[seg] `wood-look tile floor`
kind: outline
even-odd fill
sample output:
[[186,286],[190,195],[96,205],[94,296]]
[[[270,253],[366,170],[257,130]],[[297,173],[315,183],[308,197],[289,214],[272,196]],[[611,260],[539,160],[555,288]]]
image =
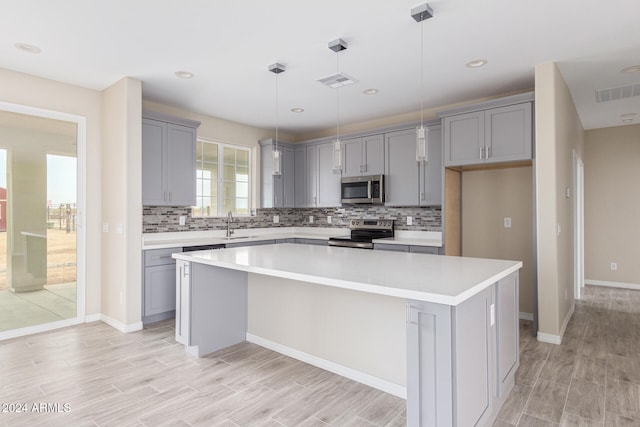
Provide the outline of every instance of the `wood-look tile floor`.
[[520,367],[516,374],[516,385],[503,406],[493,427],[521,426],[525,427],[568,426],[640,426],[640,291],[586,286],[583,298],[576,302],[575,311],[559,346],[538,342],[533,335],[531,323],[521,325]]
[[[152,325],[140,332],[123,334],[100,322],[76,326],[46,333],[0,342],[0,404],[26,404],[26,413],[0,413],[0,426],[278,426],[405,426],[405,404],[403,400],[252,344],[244,343],[203,358],[191,357],[174,339],[173,320]],[[576,304],[576,310],[560,346],[537,342],[528,323],[521,324],[521,365],[516,376],[516,385],[505,403],[494,426],[640,426],[640,292],[586,286],[586,296]],[[33,411],[40,403],[49,404],[48,412],[38,413]]]
[[[100,321],[6,341],[0,341],[0,404],[27,404],[26,413],[3,413],[0,406],[0,426],[189,426],[402,426],[406,425],[404,400],[250,343],[244,343],[215,353],[204,358],[196,358],[186,353],[183,346],[174,341],[174,324],[173,320],[155,324],[136,333],[122,334]],[[31,411],[41,403],[59,405],[60,413],[40,413]]]

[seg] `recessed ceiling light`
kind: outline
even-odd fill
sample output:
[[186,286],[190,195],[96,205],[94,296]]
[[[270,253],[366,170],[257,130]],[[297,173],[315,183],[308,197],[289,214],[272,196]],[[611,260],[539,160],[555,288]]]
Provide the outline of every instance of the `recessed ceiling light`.
[[633,123],[634,119],[632,118],[622,119],[623,124],[628,124]]
[[378,93],[379,91],[378,89],[374,88],[371,88],[364,90],[362,93],[366,95],[373,95]]
[[25,43],[15,43],[14,46],[17,49],[27,53],[38,54],[42,52],[41,48],[37,46]]
[[176,71],[175,74],[177,77],[185,79],[190,79],[194,77],[194,74],[190,72],[186,71]]
[[623,69],[619,72],[623,73],[630,74],[628,73],[640,72],[640,65],[633,65],[635,66],[630,66]]
[[626,113],[619,116],[622,118],[631,118],[637,115],[637,113]]
[[468,62],[466,65],[469,68],[478,68],[483,66],[487,64],[489,62],[485,59],[479,59]]
[[304,112],[304,109],[299,107],[294,107],[296,108],[292,108],[290,111],[294,113],[300,113]]

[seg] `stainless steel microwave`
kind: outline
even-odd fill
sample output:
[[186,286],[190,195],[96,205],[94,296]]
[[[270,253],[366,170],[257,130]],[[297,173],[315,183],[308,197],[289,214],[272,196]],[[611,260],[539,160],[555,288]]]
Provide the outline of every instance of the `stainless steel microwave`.
[[368,176],[342,177],[341,181],[341,203],[346,204],[382,204],[385,202],[384,179],[384,175],[372,175]]

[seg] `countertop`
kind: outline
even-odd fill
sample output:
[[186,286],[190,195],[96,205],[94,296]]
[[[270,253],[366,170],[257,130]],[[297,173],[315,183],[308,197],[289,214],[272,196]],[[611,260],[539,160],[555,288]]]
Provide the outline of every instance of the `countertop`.
[[[143,234],[142,245],[143,250],[218,244],[235,243],[288,238],[317,239],[327,240],[331,237],[349,235],[350,231],[348,228],[324,227],[282,227],[278,228],[234,229],[233,239],[226,239],[226,230],[197,231],[179,232],[155,233]],[[379,243],[403,245],[430,246],[442,247],[442,232],[396,230],[394,238],[384,239],[375,239],[373,243]]]
[[522,267],[522,262],[473,258],[366,250],[326,246],[291,244],[242,247],[220,250],[211,250],[172,254],[173,258],[198,263],[335,287],[396,297],[455,306]]

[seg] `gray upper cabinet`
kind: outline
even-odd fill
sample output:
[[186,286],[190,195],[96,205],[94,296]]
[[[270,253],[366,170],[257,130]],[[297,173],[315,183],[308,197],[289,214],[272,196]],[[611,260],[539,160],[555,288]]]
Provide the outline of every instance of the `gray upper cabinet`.
[[295,181],[294,190],[294,203],[295,207],[309,207],[307,176],[307,147],[297,147],[294,151],[294,183]]
[[344,166],[343,175],[349,177],[355,176],[383,174],[385,169],[384,158],[384,135],[373,135],[364,137],[345,140],[343,142],[343,150],[344,154],[343,165]]
[[273,175],[273,157],[272,152],[274,148],[275,141],[270,139],[260,141],[261,149],[261,164],[262,208],[283,207],[294,207],[295,203],[295,186],[294,182],[295,174],[295,169],[294,148],[286,144],[278,143],[278,151],[280,152],[281,170],[281,175]]
[[199,123],[180,119],[175,119],[155,113],[145,113],[142,122],[142,204],[147,205],[192,206],[196,204],[196,129]]
[[444,166],[459,166],[525,160],[532,159],[532,102],[526,102],[517,104],[443,117],[442,121],[444,130]]
[[386,175],[385,179],[386,201],[385,206],[431,206],[442,205],[442,145],[440,127],[430,127],[428,150],[428,162],[416,162],[416,130],[413,128],[385,134],[385,149]]
[[305,146],[296,153],[296,164],[306,164],[304,178],[300,173],[296,179],[296,185],[300,179],[301,185],[304,185],[305,191],[296,191],[296,207],[327,207],[340,206],[340,185],[341,173],[333,171],[333,146],[331,142]]

